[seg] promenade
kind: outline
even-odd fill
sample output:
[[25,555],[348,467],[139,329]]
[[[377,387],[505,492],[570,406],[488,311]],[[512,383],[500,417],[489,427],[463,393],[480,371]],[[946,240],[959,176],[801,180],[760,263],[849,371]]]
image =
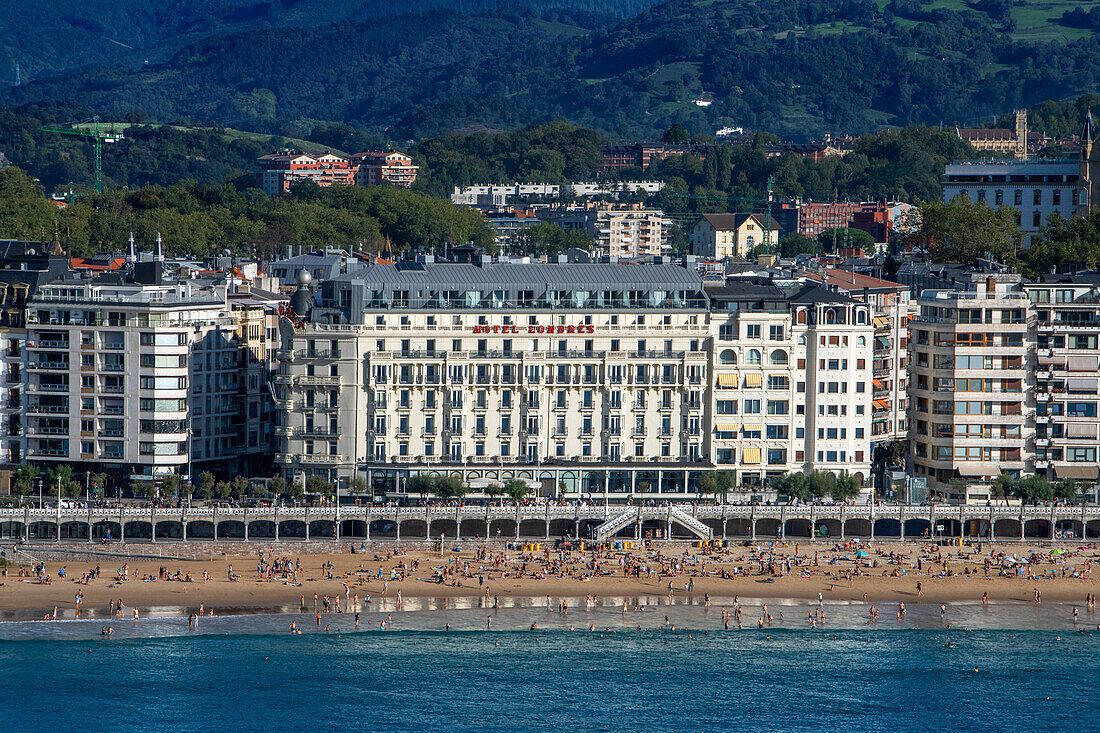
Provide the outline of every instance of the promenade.
[[1100,536],[1100,506],[1073,507],[866,505],[674,505],[651,507],[540,504],[527,506],[454,506],[408,507],[358,506],[243,508],[158,508],[136,507],[80,508],[0,508],[0,541],[123,542],[181,542],[207,539],[212,541],[415,540],[446,538],[506,540],[511,539],[547,540],[563,537],[573,539],[702,539],[747,540],[817,538],[822,539],[913,540],[930,537],[965,538],[1001,541],[1048,540],[1094,540]]

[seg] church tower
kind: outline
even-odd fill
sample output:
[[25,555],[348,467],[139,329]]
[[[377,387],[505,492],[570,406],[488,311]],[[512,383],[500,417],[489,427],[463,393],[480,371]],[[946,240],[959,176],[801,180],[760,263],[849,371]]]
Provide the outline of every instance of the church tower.
[[1015,112],[1015,123],[1016,145],[1015,157],[1019,159],[1026,159],[1028,156],[1028,140],[1027,109],[1017,109]]
[[1087,110],[1085,120],[1080,139],[1081,147],[1076,215],[1080,217],[1087,217],[1094,203],[1097,186],[1097,177],[1100,173],[1100,147],[1096,143],[1096,135],[1091,110]]

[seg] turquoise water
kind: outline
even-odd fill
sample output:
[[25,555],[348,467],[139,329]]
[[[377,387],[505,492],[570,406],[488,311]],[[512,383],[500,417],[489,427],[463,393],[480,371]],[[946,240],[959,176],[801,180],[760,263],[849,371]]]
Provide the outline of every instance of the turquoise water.
[[[392,730],[396,731],[647,730],[976,730],[1092,729],[1094,692],[1100,682],[1100,635],[1091,614],[1079,634],[1060,606],[1040,611],[1025,605],[992,612],[979,607],[953,608],[942,621],[937,606],[910,611],[910,619],[864,626],[862,606],[836,607],[829,616],[839,628],[805,629],[805,607],[774,605],[785,610],[783,626],[762,629],[747,624],[744,630],[723,631],[717,609],[660,607],[623,616],[608,609],[564,618],[540,608],[393,613],[385,632],[378,629],[382,613],[364,614],[362,632],[335,632],[337,622],[351,626],[351,617],[326,616],[331,632],[319,631],[308,616],[247,616],[205,619],[194,632],[178,617],[115,623],[116,639],[101,638],[99,621],[0,623],[0,692],[8,730],[207,731]],[[285,633],[292,617],[306,629],[302,636]],[[985,619],[984,627],[946,625],[952,616],[961,624]],[[587,631],[588,623],[616,631]]]

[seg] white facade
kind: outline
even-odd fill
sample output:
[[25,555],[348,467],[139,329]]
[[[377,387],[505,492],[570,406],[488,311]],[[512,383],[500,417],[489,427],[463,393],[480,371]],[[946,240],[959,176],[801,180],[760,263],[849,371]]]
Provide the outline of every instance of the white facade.
[[1021,161],[948,164],[942,189],[945,202],[961,194],[998,210],[1004,207],[1011,207],[1020,211],[1020,226],[1026,235],[1035,234],[1053,212],[1067,219],[1073,218],[1078,204],[1078,185],[1080,162],[1071,160],[1059,161]]

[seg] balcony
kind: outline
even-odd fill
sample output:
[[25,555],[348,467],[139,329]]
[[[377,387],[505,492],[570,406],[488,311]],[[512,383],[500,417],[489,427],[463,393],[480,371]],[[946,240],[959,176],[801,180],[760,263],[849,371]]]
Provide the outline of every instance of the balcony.
[[29,412],[34,413],[57,414],[66,414],[70,411],[68,405],[35,404],[33,402],[29,407]]
[[340,386],[342,379],[338,376],[310,376],[304,375],[297,377],[296,384],[303,386]]
[[40,361],[32,361],[28,363],[29,369],[61,371],[69,371],[69,361],[50,361],[42,360]]
[[68,392],[70,388],[68,384],[47,383],[43,383],[36,386],[32,386],[31,389],[34,390],[48,392]]
[[68,340],[46,339],[41,339],[36,342],[34,341],[28,341],[27,344],[28,348],[37,349],[61,349],[68,350],[70,345]]

